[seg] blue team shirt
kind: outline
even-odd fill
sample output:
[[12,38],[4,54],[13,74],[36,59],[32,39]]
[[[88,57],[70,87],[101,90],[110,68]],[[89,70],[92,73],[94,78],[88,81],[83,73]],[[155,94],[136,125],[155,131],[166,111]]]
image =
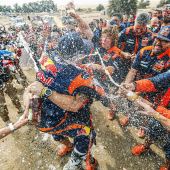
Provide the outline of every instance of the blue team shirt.
[[0,57],[1,59],[6,57],[7,59],[7,57],[12,59],[14,54],[15,53],[10,52],[6,50],[0,50]]
[[149,78],[150,82],[151,80],[153,84],[154,84],[155,88],[159,90],[160,89],[166,89],[170,87],[170,70],[167,71],[161,74],[158,74],[157,76]]
[[11,61],[14,65],[14,53],[10,52],[6,50],[0,50],[0,78],[3,82],[7,82],[11,77],[11,76],[8,66],[8,62]]
[[[132,65],[132,68],[138,70],[140,74],[143,78],[146,76],[150,77],[155,76],[166,71],[170,68],[170,57],[168,55],[164,55],[162,58],[158,58],[158,56],[152,55],[152,51],[151,49],[145,50],[142,49],[137,55]],[[143,54],[141,55],[142,50],[143,50]]]
[[[152,37],[152,33],[148,31],[144,34],[139,36],[136,36],[134,31],[134,27],[129,27],[125,29],[119,33],[119,39],[118,43],[120,50],[121,48],[124,52],[128,52],[132,54],[135,53],[137,53],[140,49],[146,46],[152,45],[153,41]],[[138,47],[136,52],[135,51],[135,47],[138,43]],[[124,44],[124,49],[122,49],[122,44]]]
[[[44,61],[41,61],[42,69],[37,74],[37,80],[41,82],[45,86],[61,94],[63,94],[75,96],[77,94],[76,89],[73,94],[70,94],[68,88],[73,80],[79,75],[81,74],[84,79],[87,79],[89,76],[86,72],[78,67],[66,63],[61,59],[57,57],[54,57],[55,61],[56,62],[53,62],[47,58],[44,59]],[[61,122],[67,112],[58,106],[53,103],[49,100],[45,98],[42,103],[42,112],[41,121],[39,127],[52,127]],[[90,123],[90,116],[89,107],[83,107],[78,113],[68,112],[69,115],[71,115],[69,123],[79,123],[89,125]],[[46,68],[42,66],[45,64]],[[55,67],[56,69],[53,68]],[[74,119],[71,118],[73,117]]]

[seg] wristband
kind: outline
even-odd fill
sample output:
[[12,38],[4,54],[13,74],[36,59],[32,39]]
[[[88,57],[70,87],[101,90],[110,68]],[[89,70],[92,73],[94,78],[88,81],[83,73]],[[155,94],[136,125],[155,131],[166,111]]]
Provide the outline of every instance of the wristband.
[[33,116],[32,109],[29,109],[28,120],[31,121],[33,120]]
[[8,124],[9,129],[13,132],[15,129],[14,125],[11,123]]

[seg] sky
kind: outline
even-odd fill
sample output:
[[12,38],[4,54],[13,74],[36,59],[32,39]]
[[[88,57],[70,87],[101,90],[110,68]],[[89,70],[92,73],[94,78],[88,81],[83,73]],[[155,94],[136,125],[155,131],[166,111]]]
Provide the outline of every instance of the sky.
[[[108,0],[74,0],[74,2],[76,6],[77,7],[81,7],[86,6],[90,7],[91,5],[94,6],[92,5],[103,4],[108,4]],[[24,3],[39,1],[40,0],[0,0],[0,5],[14,5],[16,3],[20,4],[20,5]],[[60,8],[63,4],[64,5],[66,4],[71,1],[69,0],[53,0]],[[160,0],[150,0],[152,8],[153,7],[154,7],[158,4]]]

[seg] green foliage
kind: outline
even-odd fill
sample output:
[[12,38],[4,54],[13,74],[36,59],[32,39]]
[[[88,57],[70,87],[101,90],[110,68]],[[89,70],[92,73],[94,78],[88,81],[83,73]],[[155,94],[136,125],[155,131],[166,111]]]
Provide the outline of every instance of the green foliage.
[[20,12],[24,13],[37,12],[50,12],[55,11],[53,12],[57,11],[57,5],[54,4],[53,0],[41,0],[41,1],[26,3],[25,3],[21,6],[20,6],[16,3],[13,7],[13,11],[12,8],[9,6],[0,6],[0,12],[11,12],[22,13]]
[[115,13],[128,14],[126,15],[134,14],[136,13],[137,7],[137,0],[109,0],[109,2],[108,11],[107,11],[110,16],[111,16]]
[[166,4],[170,4],[170,0],[160,0],[159,4],[157,6],[158,8],[164,6]]
[[138,8],[141,9],[146,9],[146,7],[150,5],[150,1],[148,0],[140,0],[139,5],[138,3]]
[[3,6],[0,6],[0,12],[6,13],[10,13],[13,12],[13,8],[12,10],[11,6],[5,6],[7,5]]
[[101,11],[105,9],[103,5],[101,4],[99,4],[96,8],[97,11]]
[[22,12],[22,8],[16,3],[13,7],[14,7],[14,12],[18,13]]

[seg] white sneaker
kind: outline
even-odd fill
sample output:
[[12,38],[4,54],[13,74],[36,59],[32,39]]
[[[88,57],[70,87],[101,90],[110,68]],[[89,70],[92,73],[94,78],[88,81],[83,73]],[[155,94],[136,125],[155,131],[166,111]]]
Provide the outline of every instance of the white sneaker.
[[65,163],[65,167],[64,165],[63,170],[80,170],[81,166],[81,163],[79,159],[77,163],[75,160],[70,159],[66,165]]

